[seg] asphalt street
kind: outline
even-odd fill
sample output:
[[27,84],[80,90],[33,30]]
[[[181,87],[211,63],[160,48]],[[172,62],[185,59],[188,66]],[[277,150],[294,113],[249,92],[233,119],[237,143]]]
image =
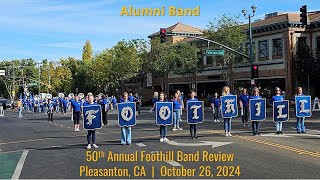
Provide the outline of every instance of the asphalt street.
[[[154,124],[154,113],[149,113],[146,107],[137,118],[137,125],[132,128],[132,144],[124,146],[120,144],[120,129],[117,122],[117,115],[114,111],[108,114],[109,125],[97,131],[97,138],[96,142],[99,148],[87,150],[86,133],[82,128],[80,132],[74,132],[73,123],[70,115],[65,116],[60,113],[54,113],[53,123],[48,123],[46,114],[23,113],[23,118],[19,119],[17,110],[5,110],[5,117],[0,117],[1,128],[0,133],[0,179],[15,177],[26,179],[51,179],[70,178],[74,179],[83,178],[134,178],[138,179],[145,178],[193,178],[204,178],[208,179],[215,178],[236,178],[257,179],[266,178],[279,179],[285,178],[320,179],[320,112],[314,112],[312,117],[306,119],[307,134],[297,134],[295,128],[295,119],[292,111],[290,120],[284,123],[284,135],[275,135],[275,126],[269,112],[268,119],[261,123],[262,136],[253,136],[251,127],[242,127],[241,118],[233,118],[232,123],[232,131],[233,137],[224,137],[223,122],[217,123],[213,122],[211,110],[206,109],[204,123],[198,125],[198,139],[191,139],[189,133],[189,126],[186,122],[185,111],[181,123],[182,131],[172,131],[172,125],[168,129],[168,136],[169,142],[159,142],[159,127]],[[138,154],[138,160],[133,159],[129,162],[113,162],[108,157],[113,154]],[[143,154],[152,156],[161,153],[174,153],[173,161],[157,159],[154,161],[142,158]],[[100,169],[106,173],[94,174],[95,169]]]

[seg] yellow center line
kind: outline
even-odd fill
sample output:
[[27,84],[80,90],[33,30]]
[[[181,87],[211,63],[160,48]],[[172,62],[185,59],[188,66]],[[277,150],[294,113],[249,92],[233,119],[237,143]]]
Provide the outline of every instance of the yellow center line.
[[237,135],[233,136],[233,137],[237,138],[254,142],[270,146],[275,147],[286,150],[298,153],[299,154],[303,154],[311,156],[320,158],[320,153],[316,152],[309,151],[285,145],[275,143],[262,140],[250,138],[251,137],[246,137]]

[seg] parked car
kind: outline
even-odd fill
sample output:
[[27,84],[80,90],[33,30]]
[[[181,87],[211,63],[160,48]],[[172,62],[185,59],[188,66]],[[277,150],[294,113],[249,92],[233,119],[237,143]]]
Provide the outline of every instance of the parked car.
[[11,101],[7,99],[0,99],[0,104],[1,104],[6,107],[10,108],[11,106]]

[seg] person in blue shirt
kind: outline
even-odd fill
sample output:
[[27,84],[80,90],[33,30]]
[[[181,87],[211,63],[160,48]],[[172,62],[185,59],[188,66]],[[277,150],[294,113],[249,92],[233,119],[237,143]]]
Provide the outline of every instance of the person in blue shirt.
[[[124,126],[122,127],[121,128],[121,144],[124,145],[130,145],[131,143],[131,126]],[[123,94],[124,103],[129,102],[130,102],[128,98],[128,94],[129,93],[125,92]]]
[[248,89],[244,88],[241,95],[239,97],[239,104],[241,109],[242,115],[242,119],[243,127],[248,126],[249,126],[248,121],[248,113],[249,105],[248,107],[249,101],[249,96],[247,92],[247,90]]
[[173,105],[173,110],[174,124],[174,128],[171,130],[175,131],[178,130],[182,130],[182,127],[181,129],[179,124],[180,120],[180,117],[182,108],[181,104],[181,100],[180,100],[178,92],[177,91],[174,95],[174,98],[172,99]]
[[[254,135],[260,135],[260,121],[252,121],[253,136]],[[253,96],[250,96],[250,99],[260,99],[262,98],[259,93],[259,89],[256,87],[254,87],[253,92]]]
[[135,93],[134,99],[135,103],[136,101],[137,113],[138,111],[137,116],[140,115],[141,111],[141,107],[142,101],[141,100],[141,96],[138,95],[138,93]]
[[129,96],[128,98],[130,102],[134,102],[134,98],[132,93],[130,91]]
[[[197,139],[197,124],[190,124],[190,131],[191,139],[195,139],[193,138]],[[196,92],[193,90],[191,90],[190,93],[190,99],[187,100],[187,102],[194,101],[198,101],[197,97],[196,99],[195,96]]]
[[[297,133],[306,133],[305,130],[305,124],[304,122],[305,118],[303,117],[297,117],[297,121],[296,126]],[[295,97],[298,96],[306,96],[303,94],[302,87],[298,87],[297,90],[296,94],[292,97],[291,102],[291,104],[293,104],[296,111],[295,101]]]
[[[87,132],[87,140],[88,144],[87,149],[91,149],[92,146],[95,148],[98,148],[98,145],[96,145],[96,131],[95,129],[93,130],[86,130]],[[83,103],[83,106],[93,106],[98,105],[98,104],[94,102],[94,97],[92,93],[88,93],[88,101]],[[92,145],[91,144],[92,141]]]
[[48,99],[47,107],[48,111],[47,109],[48,118],[48,122],[53,122],[53,115],[54,105],[52,101],[50,100],[52,99]]
[[215,93],[213,98],[211,100],[211,107],[213,108],[214,118],[214,122],[220,122],[219,119],[219,113],[221,102],[220,103],[220,98],[218,97],[218,93]]
[[178,120],[182,121],[182,119],[181,119],[184,107],[184,102],[183,95],[180,90],[175,91],[179,94],[180,102],[181,102],[181,106],[180,119]]
[[[285,98],[281,95],[281,91],[279,87],[276,87],[274,90],[275,95],[271,97],[270,106],[273,106],[273,102],[276,101],[283,101],[284,99]],[[282,122],[275,122],[276,128],[276,134],[283,134],[282,129]]]
[[158,96],[159,96],[158,92],[154,92],[152,102],[152,106],[150,110],[149,111],[150,113],[155,110],[155,105],[158,100]]
[[62,101],[63,105],[63,114],[66,115],[67,115],[67,112],[68,100],[66,96]]
[[80,100],[79,96],[76,96],[75,100],[73,99],[69,100],[71,101],[71,105],[73,110],[73,118],[75,131],[80,131],[80,122],[81,110],[82,102]]
[[[167,135],[167,125],[160,125],[160,142],[164,142],[164,141],[168,142],[169,141],[166,135]],[[165,98],[165,93],[163,92],[161,92],[159,96],[159,101],[157,102],[166,102],[167,100]]]
[[107,118],[108,106],[108,101],[105,95],[102,95],[100,101],[100,103],[102,111],[103,124],[105,125],[109,125]]
[[115,111],[117,111],[117,100],[115,96],[112,96],[111,100],[112,102],[114,112]]
[[[231,122],[232,118],[224,118],[224,124],[225,136],[228,137],[232,137],[231,130]],[[230,93],[230,88],[228,86],[224,86],[222,90],[222,96],[233,95],[231,94]]]

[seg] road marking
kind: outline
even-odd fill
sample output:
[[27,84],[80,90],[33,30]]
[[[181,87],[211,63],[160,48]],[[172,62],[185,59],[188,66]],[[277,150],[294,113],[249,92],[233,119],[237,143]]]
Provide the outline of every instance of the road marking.
[[265,137],[290,137],[292,136],[284,135],[277,134],[271,133],[267,133],[269,134],[263,134],[260,136]]
[[24,163],[26,158],[29,151],[30,150],[24,150],[18,163],[14,172],[14,174],[13,174],[11,179],[19,179]]
[[171,144],[169,145],[182,146],[204,146],[208,145],[212,146],[212,148],[218,147],[220,146],[227,145],[232,143],[234,142],[220,142],[204,141],[199,141],[202,143],[181,143],[174,141],[168,141],[165,143]]
[[166,161],[167,163],[175,167],[177,167],[182,166],[182,165],[175,161]]
[[262,144],[267,145],[278,148],[290,151],[295,152],[299,154],[309,155],[310,156],[320,158],[320,153],[316,152],[309,151],[296,148],[280,144],[270,142],[253,138],[242,136],[234,135],[236,136],[232,136],[236,138],[237,138],[254,142]]
[[136,145],[138,145],[140,147],[145,147],[146,145],[142,143],[136,143]]

